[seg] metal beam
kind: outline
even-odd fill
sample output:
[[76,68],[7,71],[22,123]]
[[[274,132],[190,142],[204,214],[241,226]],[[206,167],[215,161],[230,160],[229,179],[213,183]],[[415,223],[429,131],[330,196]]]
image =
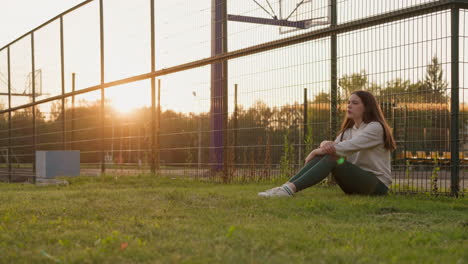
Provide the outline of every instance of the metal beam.
[[305,23],[309,21],[310,20],[292,21],[275,19],[263,18],[246,16],[236,15],[227,15],[227,19],[230,21],[242,22],[249,23],[259,24],[270,25],[278,26],[291,27],[303,29],[307,28]]
[[[468,0],[452,0],[450,1],[454,4],[460,5],[457,7],[462,8],[463,5],[463,4],[467,4],[468,6]],[[462,6],[460,6],[461,4]]]
[[[30,93],[14,93],[8,94],[10,93],[0,93],[0,95],[9,96],[7,95],[16,96],[21,96],[34,97],[34,94],[32,93],[28,94]],[[35,95],[39,95],[41,94],[37,94]]]

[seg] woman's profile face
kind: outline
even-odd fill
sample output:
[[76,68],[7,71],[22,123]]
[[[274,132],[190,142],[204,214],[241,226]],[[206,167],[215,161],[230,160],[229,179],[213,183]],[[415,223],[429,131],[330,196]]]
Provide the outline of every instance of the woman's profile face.
[[347,112],[347,117],[353,119],[353,120],[362,119],[365,108],[360,97],[355,94],[352,94],[349,99],[348,101]]

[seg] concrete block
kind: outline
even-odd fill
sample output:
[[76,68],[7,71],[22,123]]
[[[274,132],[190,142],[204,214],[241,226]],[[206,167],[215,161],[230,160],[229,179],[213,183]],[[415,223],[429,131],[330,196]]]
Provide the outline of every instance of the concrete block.
[[54,178],[58,176],[80,176],[80,151],[36,151],[36,178]]

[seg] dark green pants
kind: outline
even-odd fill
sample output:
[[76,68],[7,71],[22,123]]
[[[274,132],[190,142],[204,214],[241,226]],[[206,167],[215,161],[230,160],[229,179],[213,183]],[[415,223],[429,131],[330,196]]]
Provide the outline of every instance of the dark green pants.
[[288,181],[292,183],[296,186],[296,191],[299,191],[314,185],[320,182],[328,176],[331,173],[342,190],[347,194],[380,195],[384,195],[388,193],[388,189],[373,173],[366,171],[351,163],[345,161],[340,164],[339,165],[335,157],[328,155],[317,156],[308,163],[294,176]]

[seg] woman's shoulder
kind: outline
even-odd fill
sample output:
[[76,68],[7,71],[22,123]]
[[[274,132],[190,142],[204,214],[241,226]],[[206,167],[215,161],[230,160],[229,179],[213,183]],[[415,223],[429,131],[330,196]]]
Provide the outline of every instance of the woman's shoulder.
[[381,123],[378,121],[372,121],[368,123],[367,126],[377,126],[382,127]]
[[382,131],[382,133],[384,129],[381,123],[377,121],[372,121],[368,123],[366,128],[370,130]]

